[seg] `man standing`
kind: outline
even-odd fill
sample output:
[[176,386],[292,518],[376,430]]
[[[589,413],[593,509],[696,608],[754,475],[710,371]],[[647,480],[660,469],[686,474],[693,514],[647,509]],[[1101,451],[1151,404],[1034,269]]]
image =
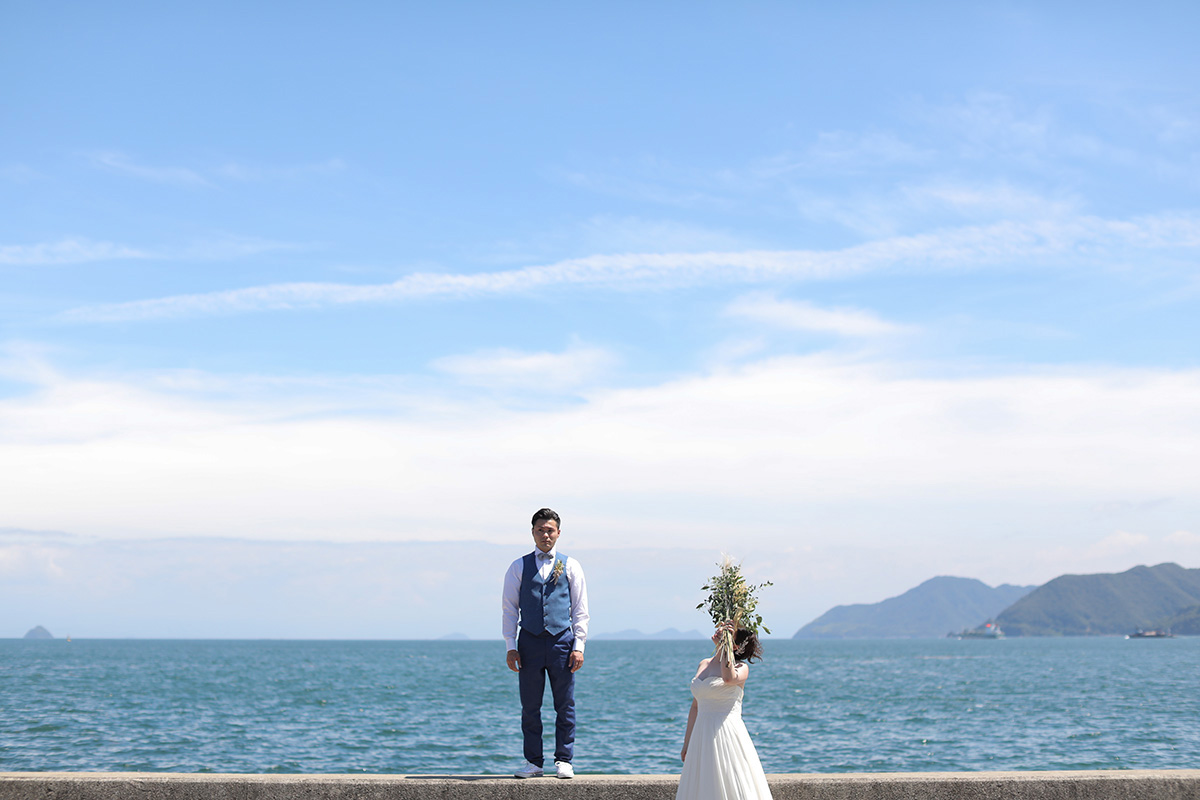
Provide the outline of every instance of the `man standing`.
[[518,672],[525,764],[514,776],[518,778],[543,776],[543,753],[541,708],[547,675],[549,679],[556,715],[555,738],[555,764],[558,778],[573,778],[572,763],[575,730],[574,673],[583,666],[589,618],[584,573],[578,562],[557,550],[556,544],[561,534],[561,521],[558,514],[549,508],[541,508],[532,517],[532,534],[536,549],[513,562],[505,577],[502,601],[503,627],[508,668]]

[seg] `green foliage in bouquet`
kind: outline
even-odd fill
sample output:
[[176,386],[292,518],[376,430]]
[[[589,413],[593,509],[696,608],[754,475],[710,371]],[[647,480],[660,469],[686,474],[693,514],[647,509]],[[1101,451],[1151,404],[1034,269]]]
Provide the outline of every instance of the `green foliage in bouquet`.
[[[770,633],[770,629],[763,624],[761,615],[755,613],[758,602],[756,591],[773,584],[769,581],[756,585],[748,584],[741,573],[740,565],[735,564],[730,556],[725,555],[719,565],[722,569],[701,588],[709,592],[708,599],[697,605],[697,609],[706,608],[716,626],[731,621],[735,630],[742,629],[757,633],[761,630]],[[728,662],[733,664],[733,635],[727,632],[723,644]]]

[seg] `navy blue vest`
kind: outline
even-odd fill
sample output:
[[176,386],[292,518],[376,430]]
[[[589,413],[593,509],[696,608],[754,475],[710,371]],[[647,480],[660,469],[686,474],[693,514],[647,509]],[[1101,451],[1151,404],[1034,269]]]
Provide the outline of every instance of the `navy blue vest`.
[[[555,566],[544,583],[539,575],[538,560],[535,553],[530,553],[523,558],[523,571],[519,595],[520,627],[532,634],[541,634],[545,632],[556,635],[570,627],[570,592],[565,570],[567,556],[557,552],[555,559]],[[562,570],[555,579],[558,561],[564,565]]]

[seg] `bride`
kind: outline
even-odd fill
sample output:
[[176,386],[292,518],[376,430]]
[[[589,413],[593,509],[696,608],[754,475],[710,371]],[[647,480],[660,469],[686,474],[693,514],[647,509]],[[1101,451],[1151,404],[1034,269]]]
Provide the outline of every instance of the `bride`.
[[[689,714],[681,758],[684,763],[675,800],[770,800],[771,794],[760,761],[741,716],[743,688],[749,674],[749,662],[761,656],[761,647],[755,633],[738,628],[734,636],[734,663],[728,663],[725,647],[718,646],[716,656],[701,661],[690,689],[694,697]],[[733,623],[725,622],[717,628],[712,640],[718,645],[724,632],[733,630]]]

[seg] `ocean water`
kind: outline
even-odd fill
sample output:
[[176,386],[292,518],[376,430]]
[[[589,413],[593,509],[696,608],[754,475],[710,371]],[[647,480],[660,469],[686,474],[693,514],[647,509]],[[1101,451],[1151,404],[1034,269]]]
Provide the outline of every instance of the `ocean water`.
[[[503,774],[520,765],[517,680],[505,667],[501,642],[0,640],[0,770]],[[1071,639],[832,641],[768,641],[765,661],[753,666],[744,704],[746,722],[768,773],[793,772],[1200,768],[1200,640]],[[599,642],[589,643],[585,668],[578,676],[576,766],[579,773],[677,773],[693,671],[710,647],[707,642]]]

